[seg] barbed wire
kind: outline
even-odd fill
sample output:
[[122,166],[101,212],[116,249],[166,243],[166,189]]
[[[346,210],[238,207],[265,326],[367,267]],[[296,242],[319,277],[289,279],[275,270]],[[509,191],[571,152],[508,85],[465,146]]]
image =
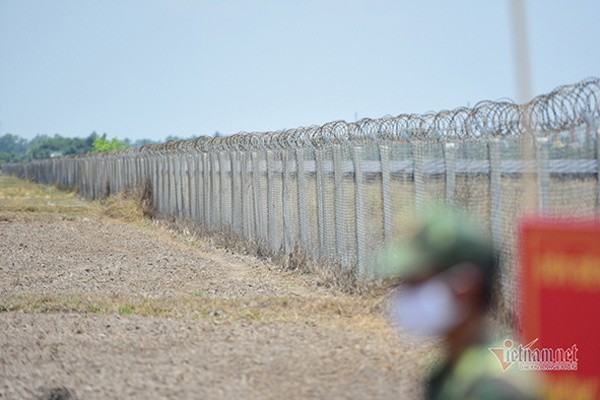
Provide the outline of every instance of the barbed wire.
[[[312,126],[268,132],[242,132],[228,136],[218,138],[203,136],[193,139],[144,146],[136,149],[127,149],[111,153],[111,155],[181,151],[199,151],[203,152],[236,150],[245,151],[268,148],[273,149],[291,148],[303,146],[320,147],[349,141],[372,140],[459,139],[517,136],[530,132],[538,136],[552,132],[569,130],[600,118],[600,78],[589,78],[577,83],[558,87],[549,93],[538,96],[523,105],[508,100],[496,101],[482,101],[469,108],[465,107],[422,114],[401,114],[397,116],[386,116],[375,119],[365,118],[355,122],[333,121],[320,126]],[[79,157],[98,157],[98,154],[76,156]]]

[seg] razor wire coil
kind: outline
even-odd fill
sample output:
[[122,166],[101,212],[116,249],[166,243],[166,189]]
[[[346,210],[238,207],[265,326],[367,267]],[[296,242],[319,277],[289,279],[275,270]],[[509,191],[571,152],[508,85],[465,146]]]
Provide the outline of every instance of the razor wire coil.
[[589,78],[578,83],[558,87],[550,93],[538,96],[524,104],[518,104],[507,100],[479,102],[470,108],[464,107],[422,114],[402,114],[395,116],[385,116],[377,119],[365,118],[355,122],[339,120],[323,124],[269,132],[241,132],[228,136],[218,138],[202,136],[189,140],[173,141],[163,144],[146,145],[137,149],[127,149],[107,154],[95,154],[68,156],[77,158],[96,157],[114,157],[139,153],[149,153],[153,155],[163,153],[200,151],[205,152],[213,152],[234,150],[247,151],[254,149],[287,149],[299,147],[310,147],[316,149],[348,141],[370,141],[377,140],[408,141],[418,139],[464,139],[484,137],[503,137],[518,136],[530,131],[537,136],[543,136],[549,132],[565,131],[586,124],[591,119],[600,119],[600,78]]

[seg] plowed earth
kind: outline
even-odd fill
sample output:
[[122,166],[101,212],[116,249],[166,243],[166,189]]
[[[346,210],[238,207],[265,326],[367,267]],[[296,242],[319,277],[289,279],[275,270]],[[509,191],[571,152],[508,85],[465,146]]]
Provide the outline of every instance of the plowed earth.
[[144,219],[135,206],[123,198],[102,203],[81,201],[74,195],[0,175],[0,399],[78,398],[85,399],[391,399],[420,397],[420,379],[435,350],[431,344],[416,343],[389,327],[382,315],[381,295],[349,296],[321,286],[313,275],[287,271],[268,261],[216,248],[207,242],[170,229],[168,224]]

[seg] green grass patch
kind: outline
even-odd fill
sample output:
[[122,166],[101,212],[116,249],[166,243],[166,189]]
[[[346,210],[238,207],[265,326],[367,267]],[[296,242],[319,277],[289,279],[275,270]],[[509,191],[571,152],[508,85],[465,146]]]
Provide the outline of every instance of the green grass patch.
[[95,314],[101,313],[103,311],[101,307],[94,303],[93,304],[89,304],[87,307],[86,312],[90,313]]
[[126,304],[124,305],[122,305],[117,308],[117,312],[121,315],[128,316],[130,316],[134,314],[135,309],[133,306]]

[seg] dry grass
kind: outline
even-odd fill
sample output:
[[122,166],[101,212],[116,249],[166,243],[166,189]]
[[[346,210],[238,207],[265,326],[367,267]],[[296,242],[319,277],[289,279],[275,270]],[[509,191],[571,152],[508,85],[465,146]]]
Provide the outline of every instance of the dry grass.
[[0,218],[7,219],[11,214],[24,213],[58,214],[69,217],[89,212],[90,204],[80,201],[74,192],[64,192],[53,186],[45,186],[22,180],[9,176],[0,175]]
[[147,219],[141,203],[141,198],[139,195],[139,191],[120,193],[94,203],[96,212],[99,216],[106,217],[128,223],[139,223]]
[[138,223],[144,221],[147,213],[142,206],[144,199],[144,189],[137,189],[133,191],[112,196],[102,200],[90,202],[80,199],[75,191],[63,191],[54,186],[37,184],[30,181],[22,180],[12,176],[0,175],[0,220],[10,221],[15,220],[30,220],[69,219],[86,217],[95,218],[106,218],[127,223]]
[[148,317],[197,318],[206,318],[218,321],[232,321],[247,320],[265,323],[302,323],[350,325],[373,331],[386,330],[386,324],[381,315],[381,296],[360,297],[356,296],[306,297],[258,297],[251,299],[224,299],[205,297],[202,292],[190,296],[154,298],[150,297],[97,294],[54,294],[50,295],[22,294],[15,294],[4,296],[0,305],[0,312],[49,313],[114,314],[125,316],[135,315]]

